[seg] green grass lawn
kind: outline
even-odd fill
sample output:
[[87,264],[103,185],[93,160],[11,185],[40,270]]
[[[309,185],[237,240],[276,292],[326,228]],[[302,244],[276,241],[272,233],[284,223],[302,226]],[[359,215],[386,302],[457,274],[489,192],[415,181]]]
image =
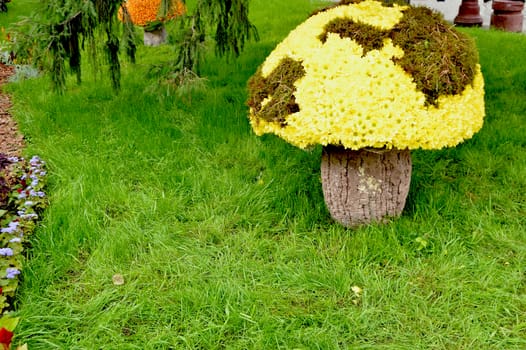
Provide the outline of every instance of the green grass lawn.
[[[475,29],[464,30],[477,41],[486,82],[487,115],[484,127],[474,138],[453,149],[413,152],[413,177],[407,205],[402,217],[385,224],[346,229],[333,222],[324,206],[319,169],[321,150],[301,151],[272,136],[255,137],[247,121],[246,81],[276,44],[318,4],[307,0],[252,0],[250,13],[260,32],[261,42],[249,44],[239,60],[229,62],[211,57],[203,69],[208,88],[181,95],[147,77],[149,64],[169,59],[170,49],[140,48],[137,66],[124,64],[122,91],[114,95],[107,80],[94,81],[87,72],[82,87],[71,83],[66,95],[52,94],[48,80],[41,78],[10,85],[16,118],[28,140],[27,155],[37,154],[48,163],[50,205],[31,242],[16,305],[20,319],[14,343],[28,343],[29,349],[411,349],[526,349],[526,66],[522,63],[526,47],[526,36]],[[123,274],[125,285],[113,285],[114,274]]]

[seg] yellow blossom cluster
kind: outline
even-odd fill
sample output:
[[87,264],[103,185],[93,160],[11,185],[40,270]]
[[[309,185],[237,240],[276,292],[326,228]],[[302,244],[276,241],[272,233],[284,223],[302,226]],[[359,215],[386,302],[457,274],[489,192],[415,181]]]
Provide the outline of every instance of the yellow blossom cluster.
[[[183,2],[179,0],[173,2],[171,8],[170,8],[166,17],[159,17],[159,13],[161,4],[161,0],[126,0],[123,4],[126,8],[131,18],[131,21],[136,25],[141,26],[145,26],[153,22],[158,21],[163,22],[177,17],[182,15],[186,12],[186,8]],[[118,17],[122,18],[121,12]]]
[[294,145],[303,148],[315,145],[339,145],[355,150],[367,147],[409,149],[437,149],[456,145],[471,136],[482,127],[484,115],[484,83],[479,64],[474,80],[460,94],[439,96],[436,105],[426,103],[426,96],[417,87],[412,77],[392,60],[403,57],[404,51],[392,43],[390,39],[385,39],[382,49],[368,51],[365,55],[361,45],[349,38],[341,38],[338,34],[328,33],[327,39],[323,44],[318,38],[324,29],[324,25],[334,19],[343,17],[371,25],[383,30],[392,28],[402,18],[404,6],[385,7],[378,1],[366,0],[360,3],[336,7],[313,16],[290,33],[269,56],[261,67],[263,76],[270,74],[286,56],[302,63],[306,74],[295,82],[295,101],[299,107],[299,111],[288,115],[284,123],[268,121],[256,117],[252,109],[250,117],[251,124],[256,134],[273,133]]
[[403,16],[402,10],[406,7],[401,7],[397,5],[390,7],[384,7],[381,2],[373,1],[363,1],[353,5],[343,6],[339,6],[329,10],[321,12],[316,15],[311,17],[305,22],[301,24],[294,30],[277,46],[266,60],[262,68],[263,75],[268,75],[279,63],[285,57],[289,57],[296,60],[303,60],[306,53],[312,50],[317,53],[321,50],[324,50],[324,46],[318,38],[324,31],[325,25],[335,18],[348,18],[382,29],[391,29]]

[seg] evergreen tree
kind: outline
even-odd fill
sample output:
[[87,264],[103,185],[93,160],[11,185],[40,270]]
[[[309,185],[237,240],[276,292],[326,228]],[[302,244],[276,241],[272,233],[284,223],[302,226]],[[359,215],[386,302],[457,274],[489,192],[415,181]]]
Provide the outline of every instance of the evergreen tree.
[[[75,74],[80,84],[81,78],[81,54],[85,52],[89,54],[93,64],[98,70],[103,63],[99,58],[102,48],[109,70],[109,76],[115,89],[120,88],[120,53],[122,49],[133,62],[136,50],[134,28],[126,11],[122,11],[123,21],[119,21],[118,16],[123,0],[44,0],[40,4],[41,8],[19,24],[16,34],[15,51],[20,59],[30,59],[41,69],[50,73],[54,87],[60,91],[65,88],[66,76],[69,72]],[[248,0],[195,0],[194,10],[179,19],[179,35],[176,41],[176,49],[173,70],[190,70],[197,73],[199,63],[202,57],[201,52],[208,34],[212,31],[216,46],[216,53],[221,56],[238,56],[242,50],[246,41],[252,38],[257,39],[257,30],[248,18]],[[160,15],[166,14],[172,0],[161,0]]]
[[216,33],[214,35],[216,53],[220,56],[224,55],[237,57],[243,49],[246,41],[250,39],[258,40],[258,36],[256,28],[250,22],[248,18],[248,0],[198,0],[194,11],[183,18],[179,23],[179,36],[176,45],[176,60],[175,67],[179,70],[189,70],[194,72],[198,72],[198,65],[201,60],[201,50],[206,39],[206,33],[210,30]]

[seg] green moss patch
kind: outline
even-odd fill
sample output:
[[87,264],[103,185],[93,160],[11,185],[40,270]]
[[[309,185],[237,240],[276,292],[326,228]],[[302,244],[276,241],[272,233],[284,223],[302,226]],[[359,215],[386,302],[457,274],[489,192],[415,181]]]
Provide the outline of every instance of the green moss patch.
[[453,29],[451,25],[444,21],[441,14],[424,7],[411,7],[404,11],[403,19],[388,33],[394,44],[402,48],[405,54],[402,58],[393,60],[407,72],[412,75],[417,86],[426,96],[426,101],[431,104],[435,104],[440,95],[451,95],[461,93],[467,85],[471,84],[474,78],[478,61],[478,53],[474,42],[468,37]]
[[373,26],[343,18],[334,19],[327,24],[324,31],[318,38],[325,43],[328,33],[336,33],[343,37],[350,38],[360,44],[364,50],[364,55],[371,50],[377,50],[382,48],[384,39],[392,39],[393,43],[403,49],[405,55],[401,58],[392,60],[413,77],[418,89],[425,94],[427,104],[436,105],[438,97],[442,95],[451,95],[461,93],[467,85],[472,83],[475,75],[478,56],[475,44],[470,38],[454,30],[451,25],[444,21],[442,15],[424,7],[410,7],[404,11],[403,19],[392,29],[387,31],[379,30]]
[[363,47],[363,55],[372,50],[380,50],[383,46],[383,39],[387,36],[387,32],[380,31],[375,27],[371,25],[354,21],[347,18],[336,18],[327,24],[323,33],[318,37],[321,42],[325,43],[329,33],[334,33],[339,34],[341,38],[349,38],[355,41]]
[[[305,75],[305,70],[301,62],[288,57],[283,59],[277,67],[266,78],[262,76],[261,66],[248,82],[249,98],[246,104],[253,109],[253,113],[259,118],[272,122],[278,122],[284,125],[286,116],[299,111],[299,105],[296,103],[294,93],[296,90],[294,83],[299,79]],[[268,102],[264,106],[262,102],[268,98],[272,99]]]

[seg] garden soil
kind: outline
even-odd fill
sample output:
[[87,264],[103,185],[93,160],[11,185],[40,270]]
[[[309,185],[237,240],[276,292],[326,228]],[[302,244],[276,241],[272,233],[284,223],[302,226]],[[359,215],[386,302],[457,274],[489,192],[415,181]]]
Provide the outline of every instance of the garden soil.
[[7,82],[10,76],[14,74],[14,67],[0,63],[0,152],[12,156],[16,156],[20,155],[21,151],[24,147],[24,141],[23,137],[20,133],[17,124],[13,119],[9,111],[12,106],[11,101],[9,96],[3,92],[1,86]]

